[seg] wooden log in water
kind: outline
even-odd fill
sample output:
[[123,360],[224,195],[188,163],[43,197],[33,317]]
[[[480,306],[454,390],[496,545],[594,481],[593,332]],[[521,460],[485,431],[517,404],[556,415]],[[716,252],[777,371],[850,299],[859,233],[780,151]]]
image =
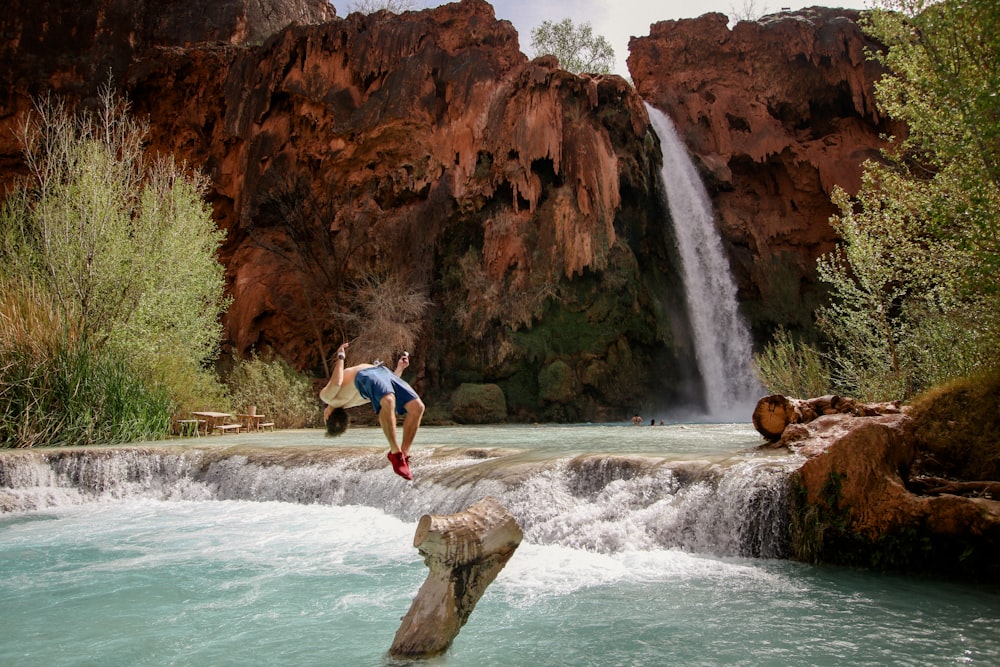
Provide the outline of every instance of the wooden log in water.
[[511,514],[494,498],[488,497],[459,513],[450,515],[425,515],[420,519],[414,538],[414,545],[423,556],[430,571],[396,633],[389,654],[395,658],[429,658],[445,652],[470,615],[479,599],[508,561],[520,543],[523,533]]
[[809,417],[805,412],[812,412],[803,400],[777,394],[762,397],[758,402],[752,414],[752,422],[757,431],[767,439],[773,442],[779,440],[785,428],[790,424],[811,420],[814,416]]
[[860,403],[851,398],[834,395],[828,395],[807,399],[801,399],[775,394],[760,398],[753,412],[752,418],[753,425],[759,433],[772,442],[777,442],[788,425],[810,422],[824,415],[837,414],[848,414],[858,416],[869,416],[900,413],[900,405],[898,401],[879,403]]

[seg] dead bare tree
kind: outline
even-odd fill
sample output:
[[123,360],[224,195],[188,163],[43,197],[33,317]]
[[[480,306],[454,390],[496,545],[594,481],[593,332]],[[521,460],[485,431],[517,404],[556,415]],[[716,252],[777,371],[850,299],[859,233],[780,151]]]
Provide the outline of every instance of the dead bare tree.
[[[251,244],[269,253],[274,259],[273,270],[259,279],[264,283],[279,276],[294,275],[300,282],[305,299],[305,319],[309,324],[325,374],[329,376],[328,329],[335,321],[330,315],[343,309],[343,285],[347,282],[350,258],[368,241],[357,229],[331,229],[331,221],[335,219],[336,207],[332,199],[316,196],[305,177],[300,175],[274,185],[268,192],[260,206],[254,223],[246,231]],[[334,339],[346,339],[348,331],[333,331]]]
[[759,19],[768,12],[768,8],[767,4],[756,0],[744,0],[738,5],[734,4],[730,6],[730,10],[729,14],[731,23],[734,24],[743,21],[755,21]]
[[423,289],[412,284],[399,274],[374,274],[368,273],[355,280],[348,291],[349,299],[348,308],[335,314],[335,319],[341,322],[344,329],[359,332],[351,344],[352,358],[368,361],[377,358],[385,358],[404,350],[412,350],[415,346],[421,322],[431,303]]
[[292,273],[300,282],[305,298],[305,318],[309,323],[326,376],[331,373],[328,340],[335,346],[350,340],[352,359],[370,361],[414,348],[422,319],[430,305],[424,281],[416,276],[405,275],[402,263],[384,271],[368,265],[365,253],[374,241],[369,229],[378,212],[365,210],[338,210],[332,197],[318,197],[303,176],[274,185],[259,208],[257,222],[247,230],[250,242],[274,257],[274,270],[260,279],[266,280]]

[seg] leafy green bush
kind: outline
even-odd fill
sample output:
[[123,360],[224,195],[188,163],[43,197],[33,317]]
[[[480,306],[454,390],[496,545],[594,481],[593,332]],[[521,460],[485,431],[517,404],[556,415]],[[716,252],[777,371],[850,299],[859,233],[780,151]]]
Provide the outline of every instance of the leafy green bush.
[[298,428],[320,425],[322,421],[317,396],[313,390],[311,378],[294,370],[282,359],[263,359],[254,354],[251,358],[237,361],[227,380],[232,404],[235,410],[244,411],[256,405],[257,413],[263,414],[279,428]]
[[[149,126],[130,117],[128,103],[114,94],[109,83],[97,111],[75,113],[51,98],[38,103],[18,130],[29,177],[10,192],[0,209],[0,278],[26,290],[8,304],[12,310],[36,308],[51,321],[48,327],[32,321],[8,330],[3,348],[5,373],[28,394],[4,393],[0,410],[13,424],[47,419],[61,427],[53,429],[14,428],[25,437],[4,437],[5,441],[36,444],[119,440],[131,434],[146,435],[153,424],[159,424],[159,436],[168,433],[169,419],[138,414],[128,402],[167,399],[176,415],[224,395],[223,388],[207,369],[216,358],[221,334],[220,313],[226,309],[223,268],[215,256],[225,234],[217,228],[203,199],[205,179],[167,157],[148,159],[143,146]],[[81,395],[97,403],[94,424],[65,429],[70,420],[82,420],[91,407],[78,405],[66,415],[64,401]],[[34,393],[62,389],[68,397],[44,397]],[[43,418],[33,412],[40,408],[57,411]],[[53,436],[53,443],[37,437],[40,432]],[[83,371],[104,376],[76,377]],[[108,420],[121,419],[123,424],[109,425]],[[80,436],[61,435],[79,430]]]
[[778,327],[772,339],[761,352],[753,356],[760,380],[769,393],[802,398],[822,396],[830,393],[830,374],[819,350],[813,346],[794,339],[784,328]]
[[874,88],[879,112],[906,127],[877,161],[866,163],[860,190],[852,198],[838,186],[832,196],[839,213],[830,220],[843,242],[819,261],[818,276],[831,287],[832,304],[818,311],[818,324],[830,342],[830,357],[839,391],[864,400],[907,399],[933,386],[996,366],[1000,311],[1000,291],[996,277],[1000,262],[1000,124],[1000,108],[994,64],[1000,57],[1000,19],[995,0],[883,0],[859,22],[864,31],[886,47],[870,55],[887,69]]

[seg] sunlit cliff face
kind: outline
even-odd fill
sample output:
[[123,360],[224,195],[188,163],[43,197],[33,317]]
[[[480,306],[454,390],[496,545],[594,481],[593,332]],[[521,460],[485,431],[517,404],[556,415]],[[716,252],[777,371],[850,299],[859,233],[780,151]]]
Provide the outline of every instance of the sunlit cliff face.
[[628,65],[640,96],[669,115],[698,162],[716,206],[723,235],[731,244],[731,258],[743,302],[758,336],[777,322],[809,327],[809,314],[816,298],[815,259],[832,248],[835,236],[827,221],[835,211],[829,197],[836,184],[853,194],[859,186],[863,160],[878,158],[883,132],[898,133],[901,128],[889,128],[874,106],[873,83],[883,74],[880,65],[866,58],[865,50],[880,47],[862,34],[856,23],[859,11],[813,8],[739,23],[730,29],[723,14],[709,14],[693,20],[667,21],[651,25],[650,35],[632,38]]

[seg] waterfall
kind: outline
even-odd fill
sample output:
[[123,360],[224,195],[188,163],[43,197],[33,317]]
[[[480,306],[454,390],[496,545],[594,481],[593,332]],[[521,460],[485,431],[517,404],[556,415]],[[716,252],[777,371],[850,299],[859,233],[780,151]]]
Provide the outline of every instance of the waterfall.
[[711,414],[716,416],[737,415],[744,420],[751,413],[760,391],[758,383],[752,368],[752,342],[749,332],[738,311],[737,291],[715,222],[710,200],[698,174],[670,119],[647,103],[649,117],[660,140],[663,156],[661,176],[680,257],[688,314],[693,333],[696,360],[704,385],[705,401]]
[[410,485],[388,472],[382,450],[351,448],[295,448],[292,452],[271,448],[206,448],[174,446],[136,449],[72,450],[56,454],[20,453],[0,455],[0,514],[93,503],[146,499],[176,501],[250,501],[373,507],[407,521],[416,521],[423,513],[454,514],[486,496],[494,496],[512,512],[530,542],[604,553],[674,549],[725,556],[782,557],[788,552],[787,485],[791,468],[800,462],[778,457],[751,457],[729,464],[687,460],[675,461],[654,456],[597,454],[546,458],[506,451],[484,458],[483,450],[418,451],[412,457],[419,481]]

